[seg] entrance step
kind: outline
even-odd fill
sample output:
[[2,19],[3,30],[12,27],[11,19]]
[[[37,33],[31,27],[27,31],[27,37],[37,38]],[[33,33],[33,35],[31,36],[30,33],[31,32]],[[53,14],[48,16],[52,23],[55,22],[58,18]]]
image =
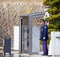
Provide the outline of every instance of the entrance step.
[[28,54],[20,54],[21,57],[30,57],[30,55]]

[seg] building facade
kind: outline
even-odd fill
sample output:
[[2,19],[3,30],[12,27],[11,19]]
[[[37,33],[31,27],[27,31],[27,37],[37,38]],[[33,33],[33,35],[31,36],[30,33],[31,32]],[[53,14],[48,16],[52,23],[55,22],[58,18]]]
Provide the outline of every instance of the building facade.
[[19,23],[20,15],[25,14],[29,14],[37,12],[43,12],[44,8],[43,3],[42,5],[43,1],[41,0],[32,0],[34,1],[30,0],[2,0],[4,1],[0,0],[0,47],[3,47],[3,42],[4,36],[7,36],[7,34],[10,35],[10,36],[12,40],[12,47],[14,47],[13,44],[14,39],[13,35],[14,37],[13,30],[14,32],[13,27],[15,26],[19,26]]

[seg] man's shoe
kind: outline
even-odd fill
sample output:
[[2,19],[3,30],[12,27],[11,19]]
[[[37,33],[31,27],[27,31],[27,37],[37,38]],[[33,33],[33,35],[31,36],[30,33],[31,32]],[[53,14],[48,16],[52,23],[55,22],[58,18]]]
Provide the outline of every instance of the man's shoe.
[[48,56],[48,54],[41,54],[44,56]]

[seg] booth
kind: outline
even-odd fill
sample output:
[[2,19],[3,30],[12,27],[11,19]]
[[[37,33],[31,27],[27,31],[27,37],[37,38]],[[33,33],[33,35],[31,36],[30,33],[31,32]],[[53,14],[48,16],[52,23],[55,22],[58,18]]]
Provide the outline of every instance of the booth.
[[49,55],[60,55],[60,32],[51,32],[51,38],[49,48]]
[[20,47],[20,51],[23,53],[29,53],[30,54],[35,53],[39,53],[40,51],[40,39],[39,41],[40,37],[40,26],[37,25],[37,24],[41,18],[42,20],[43,18],[45,13],[43,12],[39,12],[41,13],[35,13],[27,15],[20,15],[20,22],[19,31],[22,33],[19,34],[21,42],[20,41],[21,45],[18,47]]

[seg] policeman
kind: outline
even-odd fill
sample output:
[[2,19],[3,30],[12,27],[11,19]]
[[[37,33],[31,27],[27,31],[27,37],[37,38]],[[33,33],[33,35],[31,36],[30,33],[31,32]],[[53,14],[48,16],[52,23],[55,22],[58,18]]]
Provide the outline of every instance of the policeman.
[[41,19],[40,22],[41,28],[40,35],[40,39],[42,42],[43,51],[43,55],[48,55],[48,50],[47,46],[48,34],[48,29],[46,23],[45,25],[45,20]]

